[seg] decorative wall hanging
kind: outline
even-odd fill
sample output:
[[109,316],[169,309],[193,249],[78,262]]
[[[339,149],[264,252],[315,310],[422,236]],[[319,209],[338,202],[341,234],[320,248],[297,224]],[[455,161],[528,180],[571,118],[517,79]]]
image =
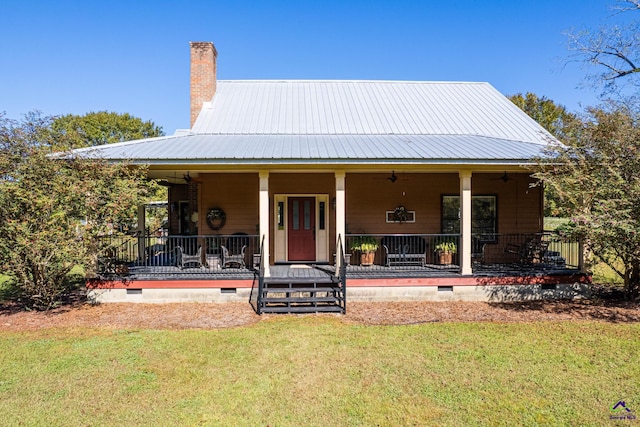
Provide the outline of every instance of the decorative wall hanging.
[[401,222],[415,223],[415,211],[411,211],[407,210],[404,206],[401,205],[397,207],[392,211],[386,211],[386,222],[389,223],[403,223]]
[[225,226],[226,220],[226,214],[222,209],[218,208],[214,208],[209,210],[206,216],[206,221],[209,227],[210,228],[215,231],[219,230]]

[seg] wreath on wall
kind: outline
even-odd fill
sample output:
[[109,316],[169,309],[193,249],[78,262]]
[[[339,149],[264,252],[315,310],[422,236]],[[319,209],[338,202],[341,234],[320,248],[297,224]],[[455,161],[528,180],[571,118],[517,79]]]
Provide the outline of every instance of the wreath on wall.
[[225,226],[226,220],[226,214],[222,209],[218,208],[213,208],[208,211],[206,216],[206,220],[207,224],[211,229],[215,231],[219,230]]
[[408,213],[407,209],[403,206],[399,206],[394,209],[393,214],[393,220],[399,222],[404,222],[408,220]]

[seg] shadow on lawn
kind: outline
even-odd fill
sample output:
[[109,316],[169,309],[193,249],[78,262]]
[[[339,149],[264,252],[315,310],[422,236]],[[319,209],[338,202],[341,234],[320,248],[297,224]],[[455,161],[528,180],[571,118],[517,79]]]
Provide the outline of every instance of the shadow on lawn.
[[615,323],[640,322],[640,301],[627,301],[619,287],[606,285],[593,284],[588,286],[588,293],[576,299],[571,299],[559,296],[555,290],[541,290],[539,294],[541,299],[517,301],[517,297],[523,294],[510,293],[505,289],[495,288],[492,297],[494,302],[489,303],[492,307],[519,312],[535,312],[566,315],[576,320],[600,320]]
[[6,281],[0,288],[0,315],[9,315],[27,311],[41,311],[53,314],[61,314],[76,308],[85,304],[90,303],[87,298],[87,291],[84,283],[84,279],[74,276],[70,276],[69,280],[65,284],[65,288],[58,297],[57,304],[53,307],[47,310],[32,308],[26,301],[27,299],[23,297],[19,288],[14,283]]

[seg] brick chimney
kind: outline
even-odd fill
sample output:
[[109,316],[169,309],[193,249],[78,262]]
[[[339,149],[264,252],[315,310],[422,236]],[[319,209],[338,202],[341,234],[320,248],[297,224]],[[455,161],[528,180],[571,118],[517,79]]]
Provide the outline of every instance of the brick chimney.
[[191,129],[202,108],[204,102],[211,102],[216,90],[216,66],[217,52],[212,42],[190,42],[191,59],[190,70],[190,109],[191,111],[190,124]]

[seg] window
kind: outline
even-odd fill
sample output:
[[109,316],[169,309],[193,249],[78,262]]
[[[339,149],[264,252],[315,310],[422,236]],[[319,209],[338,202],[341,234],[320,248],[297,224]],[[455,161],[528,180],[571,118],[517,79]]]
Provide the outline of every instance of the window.
[[[485,236],[481,238],[484,241],[490,241],[495,240],[495,235],[497,232],[497,196],[479,195],[477,196],[472,196],[472,234]],[[459,196],[442,196],[442,234],[456,234],[460,233],[460,201]]]
[[293,217],[292,222],[293,220],[293,225],[292,229],[295,230],[299,230],[300,228],[300,210],[299,201],[294,199],[293,204]]
[[319,202],[319,227],[317,227],[321,230],[325,230],[325,203],[326,202],[323,201]]
[[277,217],[277,223],[279,231],[284,229],[284,202],[280,201],[278,202]]

